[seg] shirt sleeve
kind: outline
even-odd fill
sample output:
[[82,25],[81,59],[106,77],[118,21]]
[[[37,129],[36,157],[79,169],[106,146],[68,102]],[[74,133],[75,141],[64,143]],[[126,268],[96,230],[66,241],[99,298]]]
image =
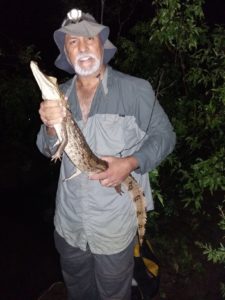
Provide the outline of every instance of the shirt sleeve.
[[57,136],[49,136],[47,133],[46,127],[43,123],[38,133],[36,143],[38,148],[41,153],[47,157],[51,157],[55,152],[57,148],[57,146],[56,144],[58,139]]
[[138,92],[136,100],[135,115],[138,126],[141,130],[145,132],[142,145],[133,155],[138,161],[139,167],[135,172],[143,174],[152,170],[158,166],[173,150],[175,146],[176,140],[176,135],[170,122],[165,112],[161,106],[154,93],[151,86],[147,81],[143,81],[142,84],[138,88]]

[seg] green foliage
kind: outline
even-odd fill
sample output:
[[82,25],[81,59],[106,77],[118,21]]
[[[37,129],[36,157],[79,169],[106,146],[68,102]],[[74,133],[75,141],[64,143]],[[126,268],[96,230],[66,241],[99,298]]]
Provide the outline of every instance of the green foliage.
[[208,256],[208,260],[213,262],[214,263],[224,263],[225,261],[225,248],[223,244],[221,243],[218,249],[213,249],[211,245],[205,245],[204,248],[205,249],[203,253],[207,255]]
[[158,39],[161,44],[165,44],[169,47],[175,48],[178,51],[186,51],[198,48],[197,47],[198,41],[204,29],[200,26],[198,24],[204,16],[202,9],[203,0],[191,1],[180,1],[178,0],[160,1],[157,0],[153,2],[156,6],[157,13],[155,18],[153,19],[152,24],[154,32],[153,31],[152,38]]
[[[129,36],[118,41],[121,52],[116,62],[122,70],[145,78],[150,81],[156,91],[160,87],[157,95],[161,103],[168,114],[174,126],[177,136],[177,142],[175,151],[157,170],[150,174],[155,200],[160,200],[160,206],[156,201],[156,209],[159,213],[154,215],[154,219],[163,226],[170,226],[172,220],[178,216],[183,219],[187,218],[192,230],[201,227],[201,223],[207,215],[212,222],[214,216],[208,212],[209,201],[213,201],[215,207],[221,204],[221,197],[217,197],[218,193],[224,196],[225,184],[225,141],[224,137],[225,127],[225,43],[225,30],[221,25],[210,28],[204,23],[203,1],[154,0],[156,14],[152,21],[138,23],[130,32]],[[204,252],[212,262],[224,264],[224,245],[222,241],[216,249],[211,245],[213,237],[208,235],[209,240],[204,248]],[[186,241],[179,239],[180,251],[185,248]],[[191,258],[186,260],[190,264]],[[164,245],[168,245],[168,240]]]
[[[225,244],[224,244],[222,242],[220,242],[218,248],[213,248],[211,244],[207,244],[199,243],[197,244],[204,249],[204,254],[208,256],[207,257],[209,261],[213,261],[215,263],[221,263],[225,264]],[[225,217],[224,208],[223,206],[219,206],[220,215],[221,219],[218,225],[222,231],[225,231]],[[222,238],[224,241],[225,235],[225,233]]]
[[[118,41],[121,52],[116,62],[121,69],[145,78],[151,82],[156,91],[160,85],[158,97],[171,119],[177,134],[177,143],[175,155],[170,158],[170,173],[179,174],[180,195],[186,206],[193,203],[193,209],[198,211],[201,207],[205,192],[209,190],[211,194],[219,190],[224,190],[225,184],[223,176],[225,143],[223,138],[225,126],[224,105],[225,51],[225,30],[221,26],[211,30],[203,23],[202,1],[178,1],[174,0],[168,1],[155,1],[157,16],[150,22],[137,24],[130,32],[130,39],[122,38]],[[163,170],[164,166],[158,170]]]
[[149,173],[149,177],[150,181],[154,187],[155,188],[151,191],[154,193],[155,200],[156,199],[162,204],[160,205],[164,205],[164,203],[163,196],[162,196],[159,184],[159,174],[158,169],[154,169],[153,171]]
[[[205,244],[201,242],[196,242],[196,244],[204,250],[203,253],[204,254],[206,255],[208,260],[214,262],[212,263],[217,263],[225,265],[225,246],[224,242],[225,236],[225,219],[224,204],[220,206],[219,205],[218,209],[220,213],[220,220],[218,224],[219,227],[224,233],[222,237],[222,240],[217,247],[213,247],[209,242],[209,244],[207,243]],[[225,297],[225,283],[221,283],[221,294],[224,299]]]
[[204,160],[200,158],[195,163],[191,165],[190,170],[182,170],[183,174],[183,179],[185,180],[184,189],[184,194],[187,196],[183,199],[186,207],[192,203],[194,204],[194,211],[198,211],[201,207],[201,204],[204,198],[204,193],[207,189],[212,194],[216,191],[221,190],[219,189],[225,190],[225,177],[222,171],[225,167],[224,162],[225,149],[223,147],[220,152],[216,152],[213,156],[209,158]]

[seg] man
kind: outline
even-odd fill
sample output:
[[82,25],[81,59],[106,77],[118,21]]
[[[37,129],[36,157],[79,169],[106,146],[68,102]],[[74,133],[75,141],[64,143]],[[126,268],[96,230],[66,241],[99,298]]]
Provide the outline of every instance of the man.
[[[55,227],[55,239],[56,247],[60,255],[63,276],[67,287],[69,299],[78,300],[129,300],[131,296],[131,286],[133,267],[133,251],[134,241],[137,229],[137,223],[134,205],[125,189],[120,196],[113,187],[118,186],[131,172],[145,192],[148,210],[153,209],[153,204],[148,176],[148,172],[155,168],[173,149],[175,144],[175,135],[172,127],[165,113],[153,94],[152,88],[148,82],[113,70],[108,63],[117,50],[108,39],[109,31],[108,27],[96,23],[93,17],[78,10],[74,9],[69,12],[60,29],[55,31],[54,38],[60,53],[55,63],[57,67],[71,74],[75,73],[75,77],[62,85],[61,89],[67,98],[73,115],[83,132],[85,137],[93,152],[108,162],[109,166],[107,170],[98,174],[81,174],[71,180],[62,181],[74,173],[75,167],[64,153],[62,160],[56,200],[56,209],[54,221]],[[38,135],[37,144],[41,152],[47,156],[54,153],[57,137],[53,125],[61,122],[65,114],[63,108],[59,106],[57,101],[42,101],[39,112],[43,124]]]

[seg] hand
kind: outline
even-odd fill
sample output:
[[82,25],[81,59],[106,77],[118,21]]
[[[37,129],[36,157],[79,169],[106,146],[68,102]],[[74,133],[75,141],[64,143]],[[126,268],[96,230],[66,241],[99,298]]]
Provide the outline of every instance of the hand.
[[136,158],[131,156],[122,158],[112,157],[113,156],[109,156],[105,157],[100,158],[108,162],[108,169],[105,171],[100,173],[90,174],[89,179],[95,180],[99,180],[101,184],[102,185],[108,187],[114,187],[118,186],[127,178],[130,173],[138,167],[138,162]]
[[39,110],[40,117],[42,121],[48,128],[48,132],[50,135],[54,135],[55,133],[53,126],[62,122],[64,117],[66,116],[66,109],[65,107],[61,105],[60,101],[49,100],[45,100],[41,102]]

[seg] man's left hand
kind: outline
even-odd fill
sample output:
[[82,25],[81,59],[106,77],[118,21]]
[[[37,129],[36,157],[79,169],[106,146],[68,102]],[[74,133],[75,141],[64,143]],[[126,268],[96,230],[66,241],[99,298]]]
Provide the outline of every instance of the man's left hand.
[[132,156],[121,158],[109,156],[101,157],[101,159],[108,162],[108,168],[107,170],[100,173],[91,174],[88,179],[95,180],[99,180],[102,186],[109,187],[114,187],[118,186],[127,178],[130,173],[138,167],[138,162],[136,158]]

